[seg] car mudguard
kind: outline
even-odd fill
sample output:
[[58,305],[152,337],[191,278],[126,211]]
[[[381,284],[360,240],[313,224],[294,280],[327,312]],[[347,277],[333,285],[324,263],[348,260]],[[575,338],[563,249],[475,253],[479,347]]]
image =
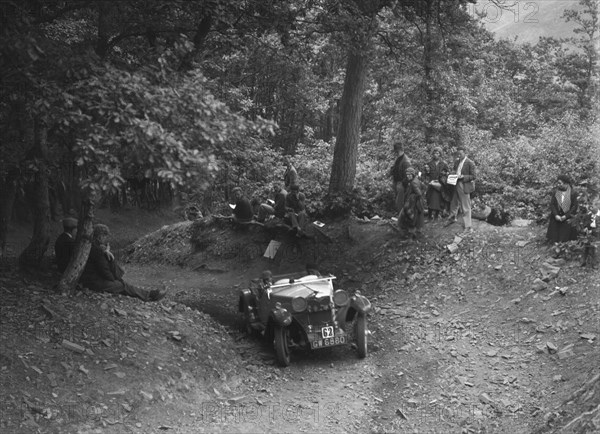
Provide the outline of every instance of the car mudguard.
[[349,304],[338,311],[339,317],[344,319],[346,323],[347,322],[352,322],[354,318],[357,313],[362,314],[367,314],[371,309],[371,304],[369,300],[364,296],[358,292],[353,296],[351,298]]
[[277,307],[272,309],[270,314],[270,318],[272,319],[274,323],[286,328],[288,326],[292,323],[292,314],[286,309],[281,307]]
[[351,298],[350,306],[360,313],[367,314],[371,309],[371,304],[369,300],[364,296],[358,292]]

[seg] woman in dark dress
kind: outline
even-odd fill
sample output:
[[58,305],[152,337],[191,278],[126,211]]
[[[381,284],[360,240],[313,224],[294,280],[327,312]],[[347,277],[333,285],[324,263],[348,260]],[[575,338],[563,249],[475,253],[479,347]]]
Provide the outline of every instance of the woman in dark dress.
[[406,178],[408,182],[404,197],[404,204],[399,219],[399,224],[401,231],[407,230],[413,238],[419,237],[421,234],[421,230],[424,224],[424,216],[423,197],[420,182],[416,176],[415,168],[409,167],[406,171]]
[[577,232],[575,228],[571,226],[570,219],[575,215],[578,206],[577,199],[577,195],[572,186],[572,182],[567,175],[559,175],[557,182],[557,186],[551,199],[550,206],[550,218],[547,233],[547,239],[551,242],[563,242],[577,239]]
[[[445,207],[444,201],[442,195],[442,185],[440,181],[443,172],[449,172],[448,171],[448,165],[441,160],[441,147],[436,147],[433,151],[433,158],[428,164],[430,171],[430,177],[431,179],[428,184],[427,197],[426,195],[429,218],[436,219],[440,217]],[[446,180],[447,178],[447,173],[446,174]]]

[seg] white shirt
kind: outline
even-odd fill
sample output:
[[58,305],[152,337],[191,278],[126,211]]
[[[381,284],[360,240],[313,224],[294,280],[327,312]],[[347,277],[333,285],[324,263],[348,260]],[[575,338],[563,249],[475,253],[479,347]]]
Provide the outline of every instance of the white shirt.
[[463,160],[459,163],[459,165],[457,169],[457,175],[461,175],[462,170],[464,163],[465,162],[467,157],[465,156]]

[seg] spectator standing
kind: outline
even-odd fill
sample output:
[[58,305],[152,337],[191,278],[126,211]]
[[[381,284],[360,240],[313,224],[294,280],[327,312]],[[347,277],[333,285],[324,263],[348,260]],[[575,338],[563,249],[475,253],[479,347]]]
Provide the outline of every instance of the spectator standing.
[[406,171],[410,166],[410,161],[404,151],[404,146],[402,142],[398,141],[393,144],[394,151],[397,156],[391,171],[395,196],[396,209],[401,212],[405,201],[404,198],[405,190],[408,184],[406,176]]
[[441,173],[439,180],[441,185],[441,190],[440,190],[442,202],[442,215],[445,217],[449,215],[450,205],[454,192],[454,185],[448,184],[447,179],[448,181],[449,170],[447,166],[442,168]]
[[467,157],[466,148],[462,145],[457,148],[457,157],[454,164],[454,171],[458,178],[455,187],[450,206],[450,210],[449,223],[456,222],[459,206],[462,211],[465,232],[472,232],[471,207],[470,195],[475,189],[476,170],[474,162]]
[[569,176],[565,174],[558,176],[556,187],[550,203],[550,218],[547,233],[547,239],[551,242],[563,242],[577,239],[577,230],[570,224],[570,220],[576,212],[578,207],[577,195],[572,186],[572,182]]
[[290,156],[286,156],[285,159],[286,170],[284,174],[284,185],[286,190],[290,191],[292,185],[299,185],[298,175],[296,170],[292,163],[292,160]]
[[421,184],[416,175],[414,168],[410,167],[406,169],[407,186],[404,193],[404,204],[400,213],[399,222],[401,232],[408,231],[414,239],[415,238],[421,235],[421,230],[424,223],[424,217],[423,196],[421,188]]
[[56,239],[54,247],[57,267],[60,273],[64,273],[75,251],[75,236],[77,231],[78,219],[68,217],[62,220],[63,228],[64,231]]
[[434,147],[432,154],[432,158],[429,163],[430,177],[426,196],[427,200],[428,216],[431,219],[436,220],[441,214],[444,209],[444,201],[442,195],[442,177],[444,172],[448,173],[448,165],[441,160],[441,154],[442,152],[440,147]]

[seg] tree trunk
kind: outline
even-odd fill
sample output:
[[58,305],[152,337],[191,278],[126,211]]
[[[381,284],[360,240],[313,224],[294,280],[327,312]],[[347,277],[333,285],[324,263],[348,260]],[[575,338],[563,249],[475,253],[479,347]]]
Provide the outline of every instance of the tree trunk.
[[62,276],[60,282],[58,283],[57,290],[62,293],[68,293],[74,289],[82,273],[88,258],[91,247],[91,238],[93,230],[93,223],[95,208],[95,195],[91,193],[86,195],[82,203],[79,216],[78,228],[77,232],[75,253]]
[[194,49],[185,55],[181,62],[179,66],[179,71],[187,71],[192,69],[194,57],[199,53],[212,27],[213,23],[213,17],[209,14],[202,18],[202,19],[198,25],[193,40],[194,45]]
[[365,52],[351,50],[348,58],[343,92],[341,101],[340,122],[336,142],[329,186],[329,193],[348,192],[353,189],[356,172],[357,153],[360,136],[365,79],[367,67],[367,56]]
[[0,207],[0,248],[2,257],[5,257],[6,253],[6,248],[8,228],[13,212],[13,207],[15,200],[17,188],[17,182],[19,175],[19,169],[13,166],[8,172],[5,178],[0,181]]
[[97,35],[97,39],[95,49],[96,53],[101,59],[105,59],[108,53],[109,49],[109,25],[110,27],[109,16],[111,6],[109,2],[101,1],[98,4],[98,12]]
[[32,154],[37,164],[34,183],[33,212],[33,235],[30,243],[21,254],[19,258],[19,265],[24,268],[39,268],[50,241],[48,233],[49,219],[50,221],[49,210],[50,207],[48,189],[49,185],[48,181],[47,158],[47,126],[41,118],[38,117],[33,121],[34,135]]
[[422,84],[425,94],[425,116],[423,116],[423,132],[426,145],[432,143],[433,139],[433,129],[432,125],[434,120],[434,92],[432,75],[433,65],[433,38],[431,29],[432,25],[432,9],[431,1],[427,1],[425,7],[427,8],[425,12],[425,32],[423,44],[423,61],[424,75]]

